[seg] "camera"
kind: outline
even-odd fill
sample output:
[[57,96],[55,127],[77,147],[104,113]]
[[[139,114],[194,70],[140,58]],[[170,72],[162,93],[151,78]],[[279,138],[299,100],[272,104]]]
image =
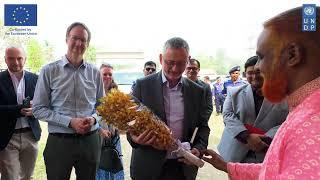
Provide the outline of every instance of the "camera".
[[25,108],[30,108],[31,107],[30,100],[31,102],[31,98],[29,96],[27,97],[24,99],[23,98],[22,107]]

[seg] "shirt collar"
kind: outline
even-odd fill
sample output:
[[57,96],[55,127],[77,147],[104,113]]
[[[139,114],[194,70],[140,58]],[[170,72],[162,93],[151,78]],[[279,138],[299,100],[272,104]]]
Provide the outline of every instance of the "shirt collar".
[[[169,88],[169,83],[167,79],[164,74],[163,69],[161,72],[162,80],[162,84],[163,84]],[[181,76],[179,81],[177,85],[174,87],[170,89],[172,89],[177,90],[179,86],[182,86],[182,76]]]
[[[66,55],[62,57],[61,65],[64,67],[65,66],[68,64],[70,64],[70,66],[73,66],[69,61],[67,57],[66,56]],[[87,65],[87,64],[83,59],[81,66],[80,64],[79,68],[84,67],[88,66]]]
[[287,100],[288,102],[290,112],[291,111],[297,106],[305,99],[314,92],[320,89],[320,77],[317,78],[307,83],[298,89],[288,96]]
[[[233,81],[234,84],[239,83],[241,82],[241,78],[239,77],[234,83]],[[232,81],[232,80],[231,79],[231,81]]]
[[[18,81],[18,79],[13,72],[12,72],[8,69],[9,74],[11,78],[12,80],[12,78],[16,78]],[[23,74],[21,79],[24,79],[25,72],[23,69]]]

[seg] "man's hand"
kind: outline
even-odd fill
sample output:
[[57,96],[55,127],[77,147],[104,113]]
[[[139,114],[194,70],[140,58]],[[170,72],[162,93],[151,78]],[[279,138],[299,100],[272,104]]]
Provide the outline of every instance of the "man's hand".
[[131,136],[133,142],[134,142],[141,145],[148,145],[160,150],[159,147],[158,147],[154,144],[155,142],[156,137],[153,131],[151,130],[145,130],[143,133],[138,136],[137,136],[133,134],[129,131],[130,136]]
[[110,138],[111,136],[111,132],[110,131],[106,129],[100,128],[99,131],[101,137],[104,138]]
[[268,144],[267,144],[261,140],[261,137],[264,137],[264,135],[256,134],[250,134],[247,139],[247,145],[249,148],[250,149],[255,152],[260,152],[268,148]]
[[88,133],[93,125],[94,125],[95,121],[93,117],[87,117],[85,118],[73,118],[71,119],[70,124],[71,128],[73,128],[76,132],[76,133],[80,134],[84,134]]
[[[198,157],[200,157],[200,151],[196,148],[192,148],[191,151],[192,154]],[[189,161],[188,160],[184,158],[177,159],[179,160],[177,161],[182,162],[188,165],[195,165]]]
[[30,107],[26,108],[22,108],[20,111],[20,113],[26,117],[31,116],[33,116],[32,110],[32,106],[33,102],[31,99],[30,103]]
[[33,116],[32,112],[32,108],[22,108],[20,111],[20,113],[26,117],[31,116]]
[[[221,170],[227,173],[227,164],[219,154],[218,154],[214,151],[210,149],[208,149],[201,152],[206,156],[203,157],[201,158],[205,161],[209,163],[216,168],[216,169]],[[204,157],[207,156],[210,156],[208,157]]]
[[85,117],[84,119],[85,123],[91,126],[93,126],[96,122],[95,118],[91,117]]

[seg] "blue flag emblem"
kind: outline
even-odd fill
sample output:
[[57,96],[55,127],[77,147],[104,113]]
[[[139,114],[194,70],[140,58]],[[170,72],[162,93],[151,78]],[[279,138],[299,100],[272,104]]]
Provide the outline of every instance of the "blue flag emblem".
[[5,15],[4,17],[5,21],[4,25],[7,26],[37,26],[37,5],[35,4],[5,4],[4,7]]
[[316,4],[303,4],[302,17],[302,31],[316,31]]

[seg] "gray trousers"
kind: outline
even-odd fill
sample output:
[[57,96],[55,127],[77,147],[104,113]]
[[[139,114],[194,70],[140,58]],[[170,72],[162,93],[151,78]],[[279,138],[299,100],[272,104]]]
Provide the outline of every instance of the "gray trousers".
[[0,151],[0,168],[1,180],[30,180],[34,169],[38,151],[38,147],[37,142],[34,138],[33,133],[30,131],[22,133],[14,133],[7,146],[4,150]]
[[97,170],[99,166],[100,157],[101,149],[101,142],[100,137],[98,131],[94,133],[83,137],[66,137],[49,134],[46,146],[43,154],[46,167],[47,179],[50,180],[69,180],[72,169],[73,166],[78,180],[95,180]]

